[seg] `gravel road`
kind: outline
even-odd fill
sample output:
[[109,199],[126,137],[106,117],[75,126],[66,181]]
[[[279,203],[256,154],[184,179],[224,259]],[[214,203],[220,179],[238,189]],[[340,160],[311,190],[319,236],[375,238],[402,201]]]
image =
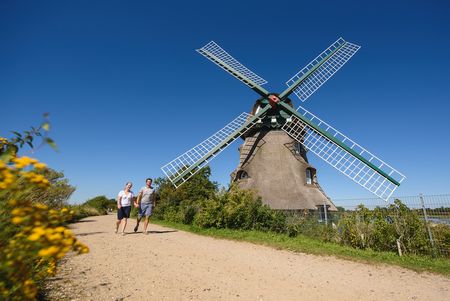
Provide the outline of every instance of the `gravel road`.
[[396,267],[381,265],[369,265],[334,258],[297,253],[246,243],[210,238],[150,224],[150,234],[144,235],[141,231],[131,233],[135,220],[128,223],[128,234],[124,236],[114,233],[115,215],[88,218],[71,226],[79,239],[90,247],[90,253],[83,255],[70,255],[65,259],[56,276],[48,284],[50,300],[234,300],[384,300],[424,300],[429,301],[450,300],[450,278],[426,273],[419,273]]

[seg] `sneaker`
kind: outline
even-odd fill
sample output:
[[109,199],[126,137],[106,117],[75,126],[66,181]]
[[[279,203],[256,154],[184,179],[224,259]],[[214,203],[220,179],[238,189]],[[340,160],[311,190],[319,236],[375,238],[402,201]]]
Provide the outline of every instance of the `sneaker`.
[[134,232],[137,232],[138,228],[138,226],[135,226],[134,228]]
[[118,232],[118,230],[116,228],[114,232],[116,235]]
[[124,236],[125,234],[125,232],[122,232],[121,235]]

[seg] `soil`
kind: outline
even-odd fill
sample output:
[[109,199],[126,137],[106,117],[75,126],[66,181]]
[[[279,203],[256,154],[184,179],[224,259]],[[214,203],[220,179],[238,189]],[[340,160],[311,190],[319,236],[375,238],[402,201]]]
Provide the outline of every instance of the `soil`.
[[450,278],[428,273],[418,273],[402,268],[384,265],[371,265],[329,257],[290,252],[248,243],[210,238],[151,224],[149,235],[144,235],[141,228],[134,234],[135,220],[129,220],[125,236],[114,233],[115,215],[88,218],[71,226],[79,239],[90,247],[90,253],[82,255],[69,254],[62,263],[56,276],[49,281],[47,285],[49,300],[253,300],[427,300],[450,300]]

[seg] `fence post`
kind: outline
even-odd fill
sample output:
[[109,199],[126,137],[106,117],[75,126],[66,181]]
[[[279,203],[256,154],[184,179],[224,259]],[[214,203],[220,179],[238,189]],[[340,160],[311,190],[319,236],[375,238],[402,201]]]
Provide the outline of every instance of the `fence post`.
[[432,247],[433,256],[435,257],[436,256],[435,252],[436,252],[435,246],[431,230],[429,224],[428,218],[426,210],[424,203],[423,194],[420,194],[419,196],[423,212],[428,233],[430,242]]
[[325,225],[328,225],[327,210],[327,206],[325,201],[324,204],[324,211]]

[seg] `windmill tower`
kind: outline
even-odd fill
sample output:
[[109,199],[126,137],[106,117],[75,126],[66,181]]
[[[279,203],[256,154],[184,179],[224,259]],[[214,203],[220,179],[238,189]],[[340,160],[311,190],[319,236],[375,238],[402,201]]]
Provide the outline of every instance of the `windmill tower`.
[[[237,168],[231,175],[231,182],[237,182],[241,188],[254,190],[262,199],[263,203],[269,205],[272,209],[287,210],[317,210],[325,205],[332,211],[336,210],[335,206],[329,199],[318,183],[316,169],[309,163],[306,155],[307,151],[302,145],[273,123],[270,128],[263,126],[255,126],[241,137],[245,140],[239,148],[240,158]],[[251,114],[255,114],[261,106],[259,99],[253,107]],[[290,99],[286,102],[291,105]]]
[[316,180],[316,169],[308,163],[306,152],[312,152],[346,176],[366,189],[386,201],[405,178],[401,173],[316,116],[300,106],[295,111],[289,97],[293,93],[303,102],[332,76],[361,48],[340,38],[285,83],[289,87],[280,94],[267,92],[262,86],[267,82],[244,66],[213,41],[196,50],[201,54],[238,79],[260,95],[251,113],[243,113],[210,137],[165,165],[161,169],[176,187],[182,184],[214,158],[239,137],[245,138],[240,150],[240,161],[238,167],[232,174],[232,180],[237,181],[241,187],[255,189],[262,197],[263,201],[274,209],[314,209],[325,204],[335,209]]

